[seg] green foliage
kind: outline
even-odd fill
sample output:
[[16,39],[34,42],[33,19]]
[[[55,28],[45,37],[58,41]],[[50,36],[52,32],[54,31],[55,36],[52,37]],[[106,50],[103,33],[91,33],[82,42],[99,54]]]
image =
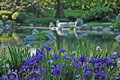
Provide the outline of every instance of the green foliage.
[[113,24],[113,28],[115,28],[120,29],[120,21],[116,20],[115,20]]
[[24,12],[20,12],[17,18],[16,17],[16,22],[20,22],[20,23],[24,22],[25,18],[26,20],[27,14]]
[[30,52],[29,54],[28,49],[24,49],[12,47],[8,47],[9,49],[9,51],[10,57],[8,61],[10,65],[10,67],[14,69],[18,69],[24,64],[24,60],[22,60],[28,56],[30,56]]
[[77,26],[69,26],[69,29],[72,30]]
[[99,26],[108,27],[112,24],[104,24],[97,22],[90,22],[85,24],[88,24],[88,26],[92,27]]
[[67,18],[71,21],[75,21],[77,19],[73,16],[68,16]]
[[[35,13],[36,14],[40,14],[41,11],[49,10],[53,10],[56,9],[56,0],[1,0],[0,2],[1,6],[0,4],[0,10],[9,10],[15,12],[15,11],[19,12],[24,11],[28,13],[29,12]],[[119,0],[60,0],[63,5],[64,5],[64,9],[72,9],[77,10],[75,9],[84,10],[88,10],[94,7],[101,6],[106,6],[113,9],[114,11],[115,12],[118,8],[119,10]]]
[[[67,17],[74,16],[76,18],[81,17],[79,18],[83,18],[85,15],[86,11],[80,10],[75,10],[69,9],[65,9],[64,12],[66,16]],[[54,17],[56,12],[56,10],[47,10],[49,11],[44,11],[44,16],[49,17]]]
[[14,14],[13,12],[12,18],[13,20],[17,19],[17,18],[19,15],[18,11],[17,13],[16,11]]
[[[2,75],[3,74],[7,72],[7,69],[5,69],[3,70],[3,66],[5,67],[4,65],[8,64],[6,62],[7,61],[7,58],[6,56],[7,54],[5,49],[4,50],[1,50],[1,54],[0,54],[0,78]],[[4,72],[3,71],[4,71]]]
[[[10,69],[18,69],[19,70],[21,66],[25,64],[25,60],[29,55],[30,57],[30,54],[27,48],[23,49],[19,47],[19,48],[14,47],[10,46],[9,48],[8,46],[9,52],[4,49],[5,50],[2,50],[0,57],[1,61],[0,59],[1,63],[0,61],[0,76],[3,74],[7,74],[8,72],[7,73],[8,70],[6,64],[8,64]],[[9,58],[8,56],[9,54]]]
[[27,17],[34,17],[36,15],[33,13],[29,13],[28,12]]
[[62,22],[68,22],[70,20],[66,19],[59,19],[47,17],[43,18],[39,18],[27,20],[26,19],[25,23],[30,24],[47,24],[47,26],[48,26],[50,22],[56,23],[57,20],[60,20]]
[[34,35],[35,38],[38,39],[42,39],[40,40],[45,39],[47,38],[47,33],[43,32],[41,32],[39,33]]
[[91,8],[90,11],[89,10],[86,14],[85,20],[88,21],[101,21],[101,22],[105,21],[109,21],[113,16],[113,10],[106,7],[98,7],[94,8]]

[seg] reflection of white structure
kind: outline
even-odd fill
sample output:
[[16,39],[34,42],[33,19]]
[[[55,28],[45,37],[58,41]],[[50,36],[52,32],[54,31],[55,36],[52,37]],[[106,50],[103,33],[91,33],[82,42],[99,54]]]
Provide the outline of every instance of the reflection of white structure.
[[61,36],[66,36],[70,33],[68,31],[64,30],[57,30],[57,34]]
[[78,40],[82,39],[83,37],[88,35],[88,32],[75,32],[75,35]]
[[59,28],[65,28],[69,26],[68,22],[60,22],[58,25]]

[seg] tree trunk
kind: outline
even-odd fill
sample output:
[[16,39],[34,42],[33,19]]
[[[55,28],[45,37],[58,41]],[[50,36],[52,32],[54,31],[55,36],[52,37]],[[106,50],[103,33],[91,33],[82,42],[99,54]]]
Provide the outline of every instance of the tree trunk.
[[118,0],[116,0],[117,12],[115,13],[119,14],[120,12],[120,1]]
[[63,11],[63,6],[60,1],[61,0],[56,0],[57,2],[56,14],[55,18],[65,18],[64,9]]

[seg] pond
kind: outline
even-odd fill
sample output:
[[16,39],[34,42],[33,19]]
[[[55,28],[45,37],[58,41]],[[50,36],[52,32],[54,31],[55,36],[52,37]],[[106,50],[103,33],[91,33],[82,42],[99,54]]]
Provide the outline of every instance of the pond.
[[[86,51],[91,54],[93,54],[93,52],[96,48],[96,46],[100,46],[104,52],[105,53],[111,53],[115,51],[119,53],[120,53],[119,49],[120,47],[120,46],[114,39],[115,36],[117,36],[113,34],[109,34],[100,32],[77,32],[77,33],[71,30],[67,31],[63,31],[61,32],[53,31],[55,36],[56,36],[56,40],[54,41],[50,44],[49,45],[56,50],[64,49],[68,51],[69,50],[70,52],[75,51],[79,48],[84,49],[81,51]],[[3,46],[10,46],[10,45],[18,47],[25,47],[26,44],[23,41],[23,39],[27,36],[32,34],[32,30],[34,29],[20,29],[16,31],[10,35],[7,33],[3,33],[0,37],[0,44],[1,48]],[[38,30],[41,31],[45,29],[43,29]],[[37,45],[41,45],[38,43]],[[36,45],[32,45],[35,47]]]

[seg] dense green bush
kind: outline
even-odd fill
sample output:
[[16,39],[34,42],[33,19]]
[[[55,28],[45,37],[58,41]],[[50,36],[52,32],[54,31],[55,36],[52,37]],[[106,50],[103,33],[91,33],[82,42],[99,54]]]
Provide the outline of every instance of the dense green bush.
[[120,21],[116,21],[118,20],[114,21],[113,27],[119,29],[120,29]]
[[39,33],[34,35],[35,38],[38,39],[47,39],[47,33],[43,32],[41,32]]
[[97,7],[95,8],[91,8],[86,14],[86,16],[84,20],[89,21],[95,21],[104,22],[105,20],[105,22],[110,20],[113,16],[113,10],[109,8],[105,7]]
[[18,17],[16,18],[16,22],[22,23],[23,21],[24,23],[25,18],[26,20],[27,14],[24,12],[20,12]]
[[33,13],[28,13],[27,16],[30,17],[31,15],[31,17],[36,15]]
[[67,18],[71,21],[75,21],[77,19],[73,16],[68,16]]

